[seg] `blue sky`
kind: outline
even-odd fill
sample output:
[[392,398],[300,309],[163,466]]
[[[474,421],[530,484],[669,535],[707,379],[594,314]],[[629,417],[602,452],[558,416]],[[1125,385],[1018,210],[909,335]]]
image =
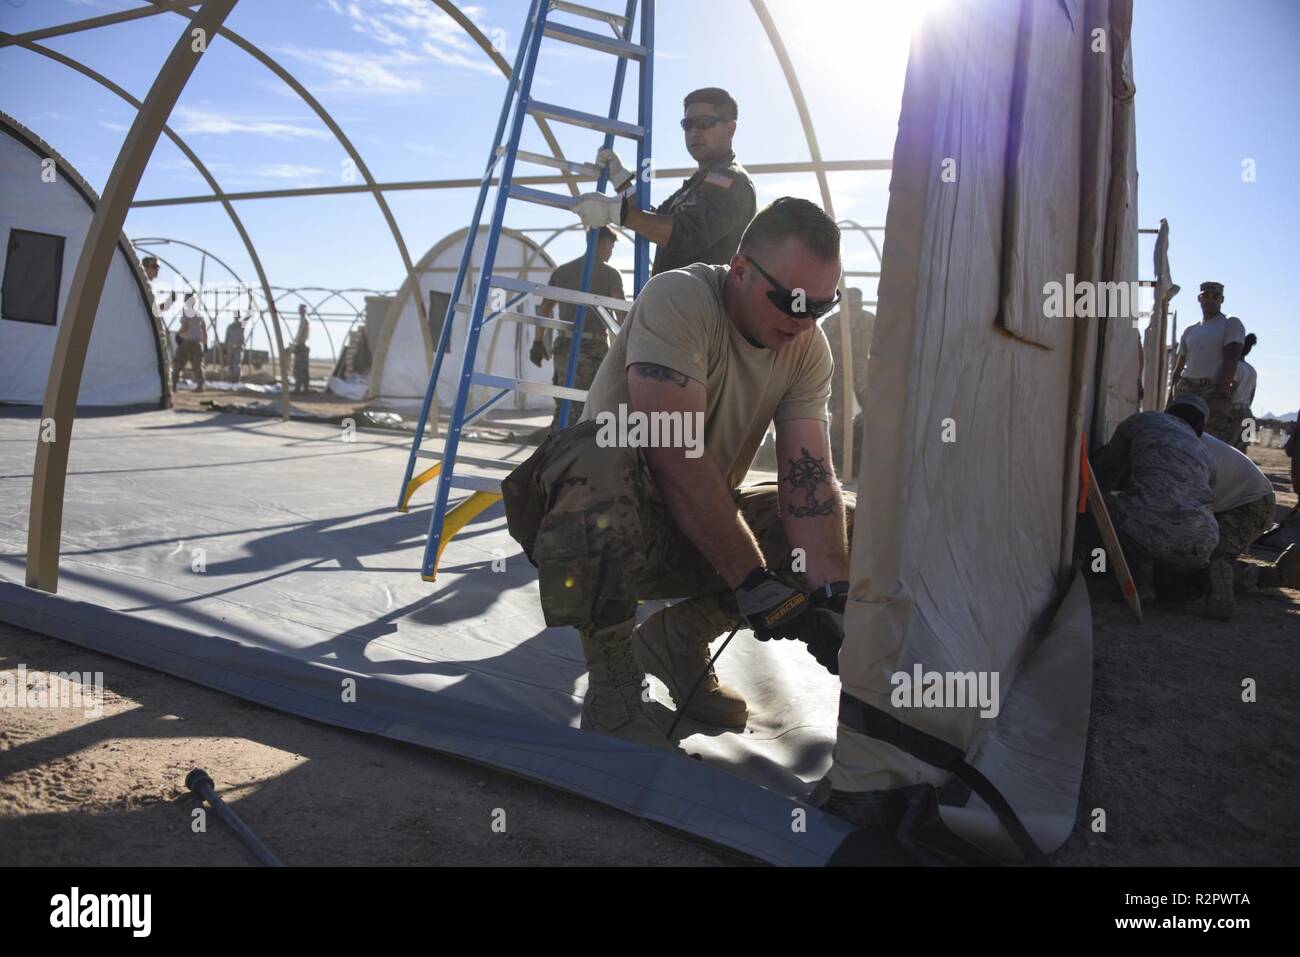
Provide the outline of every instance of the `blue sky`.
[[[1257,413],[1293,411],[1300,403],[1296,379],[1300,342],[1283,304],[1300,209],[1300,187],[1287,168],[1300,145],[1296,91],[1300,89],[1300,5],[1286,0],[1138,0],[1134,26],[1140,217],[1144,227],[1169,218],[1180,327],[1196,315],[1195,284],[1212,277],[1227,284],[1227,307],[1259,335]],[[459,28],[426,0],[241,0],[226,25],[255,42],[296,75],[332,113],[380,180],[476,177],[481,171],[504,88],[502,76]],[[798,70],[826,159],[883,159],[892,153],[913,4],[851,0],[768,0]],[[791,99],[749,0],[659,0],[655,77],[655,157],[659,167],[691,166],[676,126],[682,94],[699,85],[726,85],[741,103],[736,148],[745,163],[807,160],[808,153]],[[345,153],[321,122],[270,72],[228,43],[213,45],[182,96],[171,122],[229,192],[343,183]],[[402,278],[395,246],[371,197],[355,196],[238,203],[274,285],[394,288]],[[102,187],[133,114],[129,106],[88,80],[26,50],[0,49],[0,105],[70,158],[96,189]],[[165,15],[45,42],[55,50],[74,55],[142,98],[181,25],[178,15]],[[248,279],[254,274],[237,236],[217,204],[132,210],[127,222],[128,236],[171,236],[209,247]],[[534,95],[598,113],[607,109],[610,58],[547,42]],[[474,190],[387,194],[414,258],[470,217]],[[0,29],[16,32],[138,5],[137,0],[0,0]],[[888,172],[852,172],[831,175],[837,216],[882,225],[888,196]],[[164,139],[152,159],[137,196],[147,198],[208,192],[184,156]],[[493,0],[462,8],[512,59],[527,0]],[[785,193],[819,198],[810,173],[756,177],[761,202]],[[571,223],[569,214],[515,205],[511,225],[542,227]],[[587,160],[596,135],[556,127],[567,156]],[[864,240],[846,239],[847,268],[875,269],[878,264]],[[577,254],[576,240],[553,244],[557,261]],[[1241,162],[1255,159],[1257,182],[1241,182]],[[1142,276],[1150,275],[1150,242],[1142,243]],[[197,272],[197,259],[176,255],[181,268]],[[541,150],[540,137],[530,128],[525,145]],[[678,183],[656,181],[657,199]],[[630,249],[622,248],[615,264],[630,265]],[[624,115],[633,116],[631,83]]]

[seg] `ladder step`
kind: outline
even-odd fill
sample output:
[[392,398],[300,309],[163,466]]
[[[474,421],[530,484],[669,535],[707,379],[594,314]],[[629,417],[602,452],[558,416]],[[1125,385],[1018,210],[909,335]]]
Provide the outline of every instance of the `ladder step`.
[[[501,480],[487,477],[465,475],[453,473],[450,482],[451,487],[476,491],[481,491],[500,494],[501,490]],[[458,461],[461,456],[457,455]]]
[[568,13],[574,15],[605,22],[616,28],[620,33],[624,32],[626,25],[626,20],[624,16],[565,0],[551,0],[550,5],[551,10]]
[[617,38],[610,37],[562,24],[547,22],[542,35],[550,38],[621,57],[633,60],[642,61],[646,58],[646,47]]
[[482,373],[474,373],[471,377],[471,383],[557,398],[584,401],[587,396],[587,391],[554,385],[550,383],[521,380]]
[[580,305],[604,307],[619,312],[627,312],[633,304],[628,301],[560,287],[556,287],[494,274],[489,279],[489,286],[517,292],[532,294],[540,298]]
[[510,197],[527,202],[559,209],[570,210],[577,201],[577,197],[566,194],[555,193],[519,185],[512,183],[508,191]]
[[[521,462],[511,462],[468,456],[458,452],[456,456],[456,465],[469,464],[481,467],[511,471]],[[420,449],[415,452],[418,458],[440,461],[444,458],[444,453],[440,451]]]
[[[505,311],[496,315],[493,321],[500,320],[544,327],[563,332],[571,331],[572,323],[562,320],[545,317],[529,313],[520,313],[512,311]],[[460,314],[467,315],[472,313],[472,305],[464,303],[457,303],[454,310]]]
[[530,99],[527,112],[536,118],[549,119],[568,124],[633,139],[642,139],[645,134],[644,129],[637,125],[599,115],[571,109]]
[[[517,160],[548,167],[576,176],[594,179],[598,178],[602,170],[596,165],[559,159],[546,155],[523,150],[516,150],[516,156]],[[504,155],[505,146],[501,146],[497,148],[497,156]]]

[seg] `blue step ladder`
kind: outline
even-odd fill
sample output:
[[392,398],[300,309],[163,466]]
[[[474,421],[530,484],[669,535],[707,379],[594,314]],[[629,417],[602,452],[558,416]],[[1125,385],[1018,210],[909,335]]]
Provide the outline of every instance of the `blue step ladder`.
[[[623,15],[564,0],[532,0],[438,341],[430,376],[396,507],[405,513],[417,488],[437,478],[435,498],[421,569],[423,580],[434,581],[441,554],[451,538],[481,512],[501,499],[500,482],[516,463],[461,456],[458,461],[484,469],[500,471],[500,477],[455,474],[462,431],[514,391],[560,398],[558,428],[567,426],[570,400],[583,401],[587,392],[573,388],[586,313],[589,307],[616,333],[615,311],[627,311],[630,303],[589,293],[599,231],[589,230],[580,292],[495,274],[493,268],[509,199],[570,210],[577,200],[569,196],[513,184],[516,160],[596,178],[596,191],[605,192],[607,175],[604,169],[518,149],[527,116],[603,132],[603,147],[612,147],[616,135],[637,142],[636,197],[639,208],[649,207],[649,176],[645,174],[651,154],[654,0],[628,0]],[[571,341],[564,387],[475,371],[480,334],[487,324],[502,319],[570,332]],[[613,88],[607,117],[533,99],[531,90],[543,37],[606,53],[616,58]],[[457,312],[470,317],[456,397],[441,449],[423,449],[422,442]],[[460,301],[494,176],[497,180],[483,258],[470,306]],[[514,307],[531,296],[577,305],[574,323],[514,311]],[[638,118],[635,124],[618,119],[628,61],[638,63]],[[637,236],[634,265],[634,297],[649,277],[649,241]],[[551,20],[553,14],[603,23],[612,31],[610,35]],[[475,384],[497,390],[477,408],[469,410],[470,390]],[[448,508],[452,488],[469,490],[469,497]],[[638,7],[641,15],[639,43],[631,41]],[[417,474],[415,465],[423,458],[434,463]]]

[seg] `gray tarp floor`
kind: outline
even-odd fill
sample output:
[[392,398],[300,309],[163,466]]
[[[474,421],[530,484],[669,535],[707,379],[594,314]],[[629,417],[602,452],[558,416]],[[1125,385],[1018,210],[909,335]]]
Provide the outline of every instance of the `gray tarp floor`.
[[[420,489],[407,515],[394,510],[410,438],[390,433],[359,431],[346,443],[338,426],[231,415],[158,412],[84,418],[75,423],[65,503],[59,592],[53,597],[22,587],[37,416],[7,408],[0,420],[0,618],[297,714],[405,740],[514,771],[694,833],[777,864],[822,864],[848,832],[847,824],[790,800],[804,794],[829,766],[839,687],[796,642],[759,643],[741,630],[719,661],[719,673],[746,696],[752,713],[743,735],[681,725],[682,747],[703,759],[658,752],[578,731],[586,668],[575,631],[544,626],[535,571],[508,534],[500,503],[481,515],[446,547],[437,583],[423,582],[418,572],[435,486]],[[526,458],[528,447],[469,441],[461,454],[489,458]],[[652,678],[658,701],[671,701]]]

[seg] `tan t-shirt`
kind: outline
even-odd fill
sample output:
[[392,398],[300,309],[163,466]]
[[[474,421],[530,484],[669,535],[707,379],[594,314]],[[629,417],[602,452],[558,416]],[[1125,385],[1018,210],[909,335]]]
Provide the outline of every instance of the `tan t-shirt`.
[[626,368],[635,362],[663,365],[706,385],[704,446],[731,488],[737,488],[751,466],[769,423],[789,419],[826,420],[833,363],[825,336],[815,325],[779,353],[749,343],[725,314],[721,293],[729,268],[699,263],[656,275],[642,289],[591,385],[582,418],[588,421],[604,410],[617,414],[620,403],[632,410]]
[[[589,292],[593,294],[622,300],[625,296],[621,274],[613,267],[599,261],[594,262]],[[580,289],[583,264],[583,256],[560,265],[551,273],[548,285],[575,290]],[[607,335],[605,324],[594,310],[589,309],[584,312],[583,339],[598,340],[603,347]],[[571,323],[576,320],[577,306],[566,302],[559,302],[559,319]],[[557,341],[563,342],[571,339],[571,334],[557,333]]]

